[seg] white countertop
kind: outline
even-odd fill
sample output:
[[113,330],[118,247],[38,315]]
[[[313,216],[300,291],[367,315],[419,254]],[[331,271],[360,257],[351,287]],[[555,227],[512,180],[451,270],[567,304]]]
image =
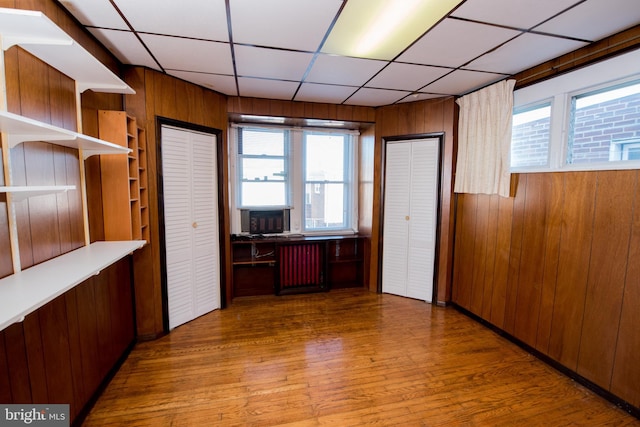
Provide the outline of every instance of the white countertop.
[[24,270],[0,280],[0,331],[14,323],[23,320],[25,316],[31,313],[77,285],[141,247],[146,243],[143,239],[132,241],[119,241],[99,242],[80,248]]

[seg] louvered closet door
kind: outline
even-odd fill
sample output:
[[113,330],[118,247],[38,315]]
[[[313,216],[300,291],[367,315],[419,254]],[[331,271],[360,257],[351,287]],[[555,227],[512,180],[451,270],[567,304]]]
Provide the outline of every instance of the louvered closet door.
[[428,139],[388,142],[386,150],[384,217],[383,232],[382,285],[383,292],[419,299],[431,302],[433,293],[438,197],[439,141],[436,137]]
[[166,264],[169,329],[173,328],[220,307],[220,293],[217,178],[216,161],[216,139],[214,135],[206,134],[162,126],[162,161]]

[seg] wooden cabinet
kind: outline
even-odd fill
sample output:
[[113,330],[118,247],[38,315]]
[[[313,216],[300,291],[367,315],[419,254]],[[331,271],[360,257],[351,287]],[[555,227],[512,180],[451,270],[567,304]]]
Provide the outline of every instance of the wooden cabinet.
[[259,240],[255,241],[234,241],[232,246],[233,266],[233,296],[236,297],[260,295],[271,295],[275,294],[277,276],[276,267],[276,245],[275,241],[266,241]]
[[345,238],[331,240],[327,242],[327,279],[333,289],[338,288],[359,287],[364,286],[363,273],[364,275],[364,238]]
[[102,194],[102,202],[105,240],[149,240],[149,223],[146,160],[146,142],[144,130],[137,127],[136,119],[121,111],[100,110],[98,114],[99,134],[100,138],[131,150],[127,156],[105,155],[100,155],[100,163]]
[[364,287],[364,244],[365,238],[357,236],[322,236],[324,237],[260,238],[241,237],[232,242],[233,288],[233,297],[326,291],[335,288]]

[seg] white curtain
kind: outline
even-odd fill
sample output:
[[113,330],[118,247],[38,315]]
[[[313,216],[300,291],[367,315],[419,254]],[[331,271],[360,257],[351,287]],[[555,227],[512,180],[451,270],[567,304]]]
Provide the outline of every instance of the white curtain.
[[515,80],[505,80],[462,97],[456,101],[460,107],[458,142],[458,152],[455,183],[454,191],[460,193],[471,193],[498,194],[504,197],[509,197],[510,187],[509,154],[510,148],[513,102],[513,89],[515,85]]

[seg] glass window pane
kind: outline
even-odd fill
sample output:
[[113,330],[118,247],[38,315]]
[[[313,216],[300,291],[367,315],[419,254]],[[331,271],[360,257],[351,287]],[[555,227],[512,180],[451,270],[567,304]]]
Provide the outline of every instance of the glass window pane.
[[253,180],[270,181],[274,180],[279,181],[285,181],[285,165],[284,159],[258,158],[242,158],[242,179],[253,181]]
[[548,164],[549,152],[550,124],[551,106],[549,104],[517,113],[513,115],[512,129],[511,154],[511,159],[510,163],[511,167],[520,167],[545,166]]
[[253,206],[257,207],[262,206],[284,206],[286,203],[286,190],[284,182],[242,182],[241,201],[241,206]]
[[306,167],[305,176],[306,181],[345,181],[345,135],[329,134],[313,134],[309,133],[305,135],[305,163]]
[[242,128],[240,132],[239,150],[239,154],[244,155],[257,155],[284,156],[285,152],[285,131],[277,129],[273,130],[269,129],[248,129]]
[[346,213],[344,203],[344,198],[345,184],[326,184],[306,184],[305,193],[305,226],[306,230],[315,229],[346,228]]
[[628,146],[623,152],[623,160],[640,160],[640,142],[639,142],[635,144],[628,144]]
[[640,142],[640,128],[637,117],[639,109],[640,97],[640,83],[636,82],[623,86],[618,86],[607,89],[578,96],[572,98],[572,110],[569,137],[569,146],[567,162],[572,164],[632,160],[633,153],[629,159],[628,148]]

